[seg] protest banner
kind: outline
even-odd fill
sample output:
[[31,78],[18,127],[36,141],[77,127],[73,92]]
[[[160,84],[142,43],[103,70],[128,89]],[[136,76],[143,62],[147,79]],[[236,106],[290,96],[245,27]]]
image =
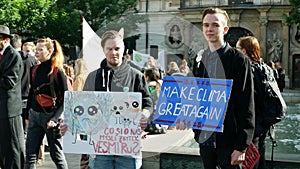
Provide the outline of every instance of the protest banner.
[[175,126],[177,123],[184,122],[186,128],[191,128],[219,132],[223,132],[223,123],[229,98],[230,96],[232,85],[232,80],[226,80],[205,78],[166,76],[164,77],[159,98],[156,107],[156,111],[154,116],[153,123],[159,124],[163,124],[171,126]]
[[150,56],[150,54],[147,54],[143,53],[133,50],[132,59],[134,63],[138,65],[138,66],[142,68],[146,66],[145,64],[147,64],[148,59]]
[[109,155],[127,155],[135,157],[141,157],[141,135],[142,131],[139,126],[139,122],[141,117],[141,93],[125,92],[106,92],[84,91],[65,91],[64,106],[64,121],[69,128],[63,138],[64,153]]

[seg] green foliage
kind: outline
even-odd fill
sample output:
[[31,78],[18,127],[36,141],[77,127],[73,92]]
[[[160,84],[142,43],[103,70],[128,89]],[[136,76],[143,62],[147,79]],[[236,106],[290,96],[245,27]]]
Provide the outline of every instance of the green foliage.
[[[0,13],[0,23],[9,27],[12,33],[16,33],[22,36],[24,40],[35,40],[41,37],[49,37],[52,39],[57,39],[63,46],[67,44],[72,46],[76,45],[81,46],[82,34],[82,17],[84,17],[93,29],[95,31],[100,35],[107,29],[119,29],[124,26],[125,30],[125,36],[128,36],[132,32],[137,32],[137,24],[142,23],[146,21],[146,17],[141,15],[136,15],[136,0],[109,0],[111,1],[103,0],[1,0],[0,5],[1,6]],[[139,36],[137,35],[130,38],[136,39]]]
[[7,26],[11,29],[16,33],[20,33],[21,34],[29,30],[31,26],[37,23],[42,22],[45,18],[47,13],[46,13],[51,5],[55,3],[55,0],[2,0],[0,3],[1,8],[0,11],[0,20],[1,24],[3,24]]
[[292,11],[291,11],[289,16],[287,16],[285,15],[287,23],[292,24],[297,24],[300,29],[300,26],[300,1],[298,0],[289,0],[292,7]]

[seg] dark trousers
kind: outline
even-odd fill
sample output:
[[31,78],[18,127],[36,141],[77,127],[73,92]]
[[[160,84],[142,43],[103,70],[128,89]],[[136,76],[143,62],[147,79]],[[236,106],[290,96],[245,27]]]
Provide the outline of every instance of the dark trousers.
[[260,156],[260,158],[256,165],[255,165],[253,169],[266,169],[265,152],[265,144],[266,134],[268,133],[264,133],[259,136],[253,138],[253,142],[257,149],[258,149]]
[[21,116],[17,116],[15,117],[4,119],[0,119],[0,167],[3,169],[22,169],[24,165],[24,150],[25,146],[24,145],[24,134],[22,124],[22,120]]
[[216,148],[209,146],[201,146],[200,144],[200,155],[202,159],[203,163],[205,169],[240,169],[242,168],[241,165],[231,165],[231,155],[233,151],[233,148]]
[[57,168],[58,169],[66,169],[68,168],[62,148],[62,138],[54,138],[53,135],[53,129],[47,129],[47,123],[51,118],[54,114],[54,112],[50,113],[38,112],[31,110],[30,109],[29,116],[29,122],[27,134],[26,147],[26,158],[25,169],[35,169],[36,167],[37,153],[38,155],[39,149],[41,144],[45,134],[46,134],[49,147],[50,147],[50,155]]

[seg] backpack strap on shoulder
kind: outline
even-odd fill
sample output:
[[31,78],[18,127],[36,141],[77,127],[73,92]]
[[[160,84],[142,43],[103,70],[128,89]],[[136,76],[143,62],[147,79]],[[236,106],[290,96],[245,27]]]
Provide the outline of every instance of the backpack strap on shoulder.
[[56,104],[56,100],[57,98],[54,86],[54,82],[55,84],[54,79],[55,79],[54,74],[51,74],[50,77],[50,89],[53,102],[54,103],[53,107],[57,106],[55,104]]
[[32,83],[35,79],[35,77],[37,69],[38,68],[40,64],[37,64],[33,66],[31,72],[31,73],[32,79],[31,77]]

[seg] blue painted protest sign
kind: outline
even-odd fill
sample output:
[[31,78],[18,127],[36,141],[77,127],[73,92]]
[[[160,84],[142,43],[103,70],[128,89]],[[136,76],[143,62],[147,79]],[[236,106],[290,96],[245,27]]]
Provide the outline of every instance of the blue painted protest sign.
[[173,127],[177,123],[183,122],[187,128],[191,128],[212,131],[219,132],[223,132],[223,123],[232,86],[232,80],[215,79],[205,78],[185,77],[168,76],[164,77],[159,98],[156,107],[156,111],[154,117],[153,122],[157,124],[165,124]]

